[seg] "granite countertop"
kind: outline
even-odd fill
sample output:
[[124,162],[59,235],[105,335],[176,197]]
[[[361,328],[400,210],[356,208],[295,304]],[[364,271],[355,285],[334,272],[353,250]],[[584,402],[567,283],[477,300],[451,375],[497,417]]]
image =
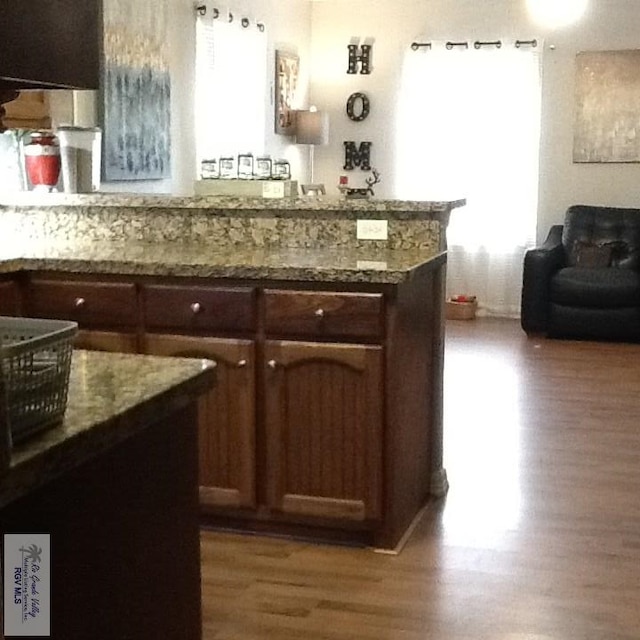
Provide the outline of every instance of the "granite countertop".
[[60,193],[42,194],[31,192],[22,192],[13,194],[0,194],[0,206],[74,207],[83,208],[115,207],[142,208],[149,211],[156,209],[206,210],[209,215],[223,214],[227,215],[229,211],[239,212],[246,211],[254,214],[261,211],[268,212],[277,211],[280,216],[293,215],[304,218],[304,211],[315,216],[320,211],[324,214],[335,212],[341,216],[368,217],[367,213],[395,213],[410,217],[423,217],[427,215],[447,214],[454,208],[464,206],[467,201],[463,198],[427,200],[416,201],[388,199],[346,199],[338,197],[258,198],[223,196],[180,196],[145,194],[104,193],[86,194],[70,194]]
[[174,242],[158,243],[97,241],[82,245],[66,246],[62,244],[36,244],[20,251],[7,248],[0,249],[0,273],[10,273],[21,270],[52,270],[72,273],[175,276],[269,280],[287,280],[325,282],[381,283],[396,284],[410,279],[420,269],[430,268],[446,258],[444,252],[421,249],[405,250],[371,249],[315,249],[270,248],[227,246],[208,246],[202,243]]
[[28,439],[14,447],[9,469],[0,479],[0,508],[69,469],[97,455],[152,423],[159,418],[185,406],[212,385],[214,380],[214,364],[207,360],[108,353],[75,350],[73,354],[67,408],[63,423]]

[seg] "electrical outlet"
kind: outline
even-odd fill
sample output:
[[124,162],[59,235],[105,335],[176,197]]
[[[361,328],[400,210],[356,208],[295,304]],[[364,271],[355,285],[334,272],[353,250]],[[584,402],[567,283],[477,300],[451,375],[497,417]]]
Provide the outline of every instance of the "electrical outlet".
[[357,240],[388,240],[388,220],[379,220],[359,219],[357,222]]

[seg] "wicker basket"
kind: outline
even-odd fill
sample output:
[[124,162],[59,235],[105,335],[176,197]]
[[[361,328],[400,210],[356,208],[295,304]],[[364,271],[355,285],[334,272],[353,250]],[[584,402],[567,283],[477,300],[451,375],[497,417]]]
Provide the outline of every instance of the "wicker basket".
[[0,399],[5,405],[12,441],[17,442],[39,431],[55,425],[62,420],[66,408],[72,351],[72,341],[77,332],[77,323],[68,321],[45,320],[7,317],[0,316],[0,364],[6,393]]
[[446,311],[445,315],[447,320],[470,320],[475,319],[477,308],[477,300],[473,299],[469,301],[457,301],[450,298],[446,302]]

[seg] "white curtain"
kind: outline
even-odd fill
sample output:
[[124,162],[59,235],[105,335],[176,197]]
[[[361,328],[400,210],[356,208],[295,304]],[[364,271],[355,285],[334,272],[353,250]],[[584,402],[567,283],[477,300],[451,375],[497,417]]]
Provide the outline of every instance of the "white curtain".
[[534,245],[538,199],[538,172],[541,107],[541,69],[539,48],[528,46],[516,47],[513,41],[503,41],[500,48],[493,45],[446,48],[445,43],[432,43],[432,49],[408,50],[405,60],[398,103],[396,194],[402,199],[466,198],[467,206],[453,211],[447,236],[449,249],[447,284],[447,295],[463,293],[477,295],[481,313],[514,317],[519,315],[524,250]]
[[205,15],[197,14],[196,27],[196,85],[195,89],[196,157],[199,168],[201,159],[218,158],[222,156],[236,156],[240,153],[251,153],[258,155],[264,153],[267,80],[267,41],[265,29],[259,29],[255,20],[250,19],[247,27],[242,26],[243,15],[232,10],[233,20],[229,20],[229,12],[220,10],[218,17],[214,19],[214,6],[207,3]]

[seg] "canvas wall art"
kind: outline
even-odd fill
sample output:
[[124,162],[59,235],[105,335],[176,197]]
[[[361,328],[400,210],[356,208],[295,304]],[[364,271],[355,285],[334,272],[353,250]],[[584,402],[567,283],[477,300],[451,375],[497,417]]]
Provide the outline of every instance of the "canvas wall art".
[[640,162],[640,50],[621,50],[615,51],[581,52],[576,55],[576,80],[575,84],[576,106],[574,134],[573,161],[580,163],[615,163]]
[[275,133],[287,135],[293,135],[295,128],[295,99],[297,87],[299,71],[299,56],[281,51],[276,51],[275,95],[276,93],[275,110]]
[[108,181],[120,181],[162,179],[170,176],[170,105],[171,85],[169,69],[166,32],[167,28],[167,0],[136,0],[134,11],[130,0],[104,0],[104,72],[102,88],[103,162],[103,180]]

